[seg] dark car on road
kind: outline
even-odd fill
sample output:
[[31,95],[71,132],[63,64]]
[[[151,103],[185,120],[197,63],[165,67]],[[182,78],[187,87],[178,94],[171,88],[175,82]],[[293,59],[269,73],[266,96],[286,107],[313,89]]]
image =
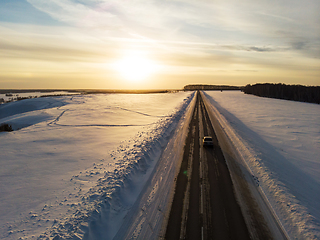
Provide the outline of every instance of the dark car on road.
[[204,147],[208,146],[209,147],[213,147],[213,140],[211,136],[204,136],[203,139],[203,145]]

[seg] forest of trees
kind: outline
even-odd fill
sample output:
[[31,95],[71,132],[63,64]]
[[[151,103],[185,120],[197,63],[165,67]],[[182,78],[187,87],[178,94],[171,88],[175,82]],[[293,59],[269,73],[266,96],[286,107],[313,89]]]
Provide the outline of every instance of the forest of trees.
[[252,94],[257,96],[273,98],[298,101],[304,102],[315,103],[320,104],[320,86],[308,86],[296,85],[274,84],[267,83],[263,84],[246,85],[243,89],[243,92],[247,94]]

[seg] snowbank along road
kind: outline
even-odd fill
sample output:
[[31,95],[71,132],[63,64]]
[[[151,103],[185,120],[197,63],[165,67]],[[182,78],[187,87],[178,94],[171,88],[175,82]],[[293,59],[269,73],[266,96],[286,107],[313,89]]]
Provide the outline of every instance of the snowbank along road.
[[[190,126],[180,171],[177,178],[175,193],[167,226],[165,239],[250,239],[250,234],[247,227],[239,205],[236,199],[230,174],[213,128],[201,96],[198,92],[197,95],[197,100]],[[213,147],[203,147],[201,139],[208,135],[213,137]],[[261,234],[260,238],[271,239],[269,232],[264,229],[260,229]],[[260,219],[255,220],[260,221]]]

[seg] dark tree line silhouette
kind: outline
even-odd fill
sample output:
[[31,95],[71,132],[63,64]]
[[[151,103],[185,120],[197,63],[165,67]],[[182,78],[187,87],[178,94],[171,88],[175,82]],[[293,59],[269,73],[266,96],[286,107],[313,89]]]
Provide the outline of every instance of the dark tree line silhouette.
[[1,123],[3,124],[0,124],[0,132],[5,132],[3,131],[9,132],[14,130],[12,128],[11,125],[5,123]]
[[275,84],[265,83],[263,84],[256,84],[252,85],[248,84],[243,88],[243,92],[247,94],[252,94],[257,96],[273,98],[298,101],[304,102],[315,103],[320,104],[320,86],[309,86],[297,85]]

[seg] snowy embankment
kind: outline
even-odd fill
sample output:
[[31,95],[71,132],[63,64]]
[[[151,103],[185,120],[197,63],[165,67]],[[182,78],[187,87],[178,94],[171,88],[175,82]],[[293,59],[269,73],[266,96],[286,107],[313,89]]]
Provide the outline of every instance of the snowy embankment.
[[[108,239],[111,235],[104,235],[106,227],[112,227],[112,223],[116,216],[121,222],[120,226],[117,233],[113,239],[156,239],[163,238],[165,233],[166,225],[170,211],[170,207],[174,194],[174,189],[175,179],[180,169],[184,148],[185,142],[189,129],[189,124],[196,101],[192,93],[192,99],[186,103],[174,120],[165,131],[160,134],[160,138],[153,147],[159,147],[159,142],[166,146],[164,150],[161,146],[161,151],[156,155],[147,153],[146,157],[153,161],[152,167],[149,167],[148,171],[140,180],[144,180],[141,186],[143,189],[138,191],[141,195],[135,201],[134,205],[128,210],[125,210],[126,215],[124,219],[120,219],[119,211],[109,215],[104,215],[105,205],[102,205],[99,217],[93,223],[84,239]],[[127,200],[132,193],[132,186],[135,176],[125,181],[125,188],[121,191],[119,200],[120,204],[124,204],[129,207]],[[108,208],[106,213],[110,214]],[[169,141],[162,141],[169,138]],[[167,137],[169,132],[171,137]]]
[[[9,123],[17,131],[0,133],[1,144],[0,149],[0,177],[1,181],[0,194],[0,239],[44,239],[58,237],[62,239],[95,239],[99,238],[110,239],[115,236],[122,224],[129,228],[131,224],[127,219],[131,217],[137,219],[139,204],[143,204],[151,213],[164,215],[163,209],[170,197],[170,191],[166,196],[162,196],[159,183],[168,176],[166,184],[173,184],[176,161],[173,165],[171,159],[180,157],[176,149],[182,149],[184,135],[186,131],[184,121],[188,121],[187,110],[194,95],[189,93],[180,92],[163,94],[131,94],[108,94],[38,98],[9,103],[0,106],[0,123]],[[134,234],[150,234],[146,228],[150,229],[150,223],[143,217],[139,220],[140,233],[135,227]],[[160,231],[162,221],[158,221],[152,232]],[[156,171],[163,168],[171,173]]]
[[226,92],[208,91],[204,94],[218,115],[219,123],[240,157],[248,174],[252,174],[251,180],[262,195],[266,197],[269,204],[290,238],[295,239],[320,239],[320,233],[320,133],[320,106],[316,104],[304,103],[258,97],[235,91]]

